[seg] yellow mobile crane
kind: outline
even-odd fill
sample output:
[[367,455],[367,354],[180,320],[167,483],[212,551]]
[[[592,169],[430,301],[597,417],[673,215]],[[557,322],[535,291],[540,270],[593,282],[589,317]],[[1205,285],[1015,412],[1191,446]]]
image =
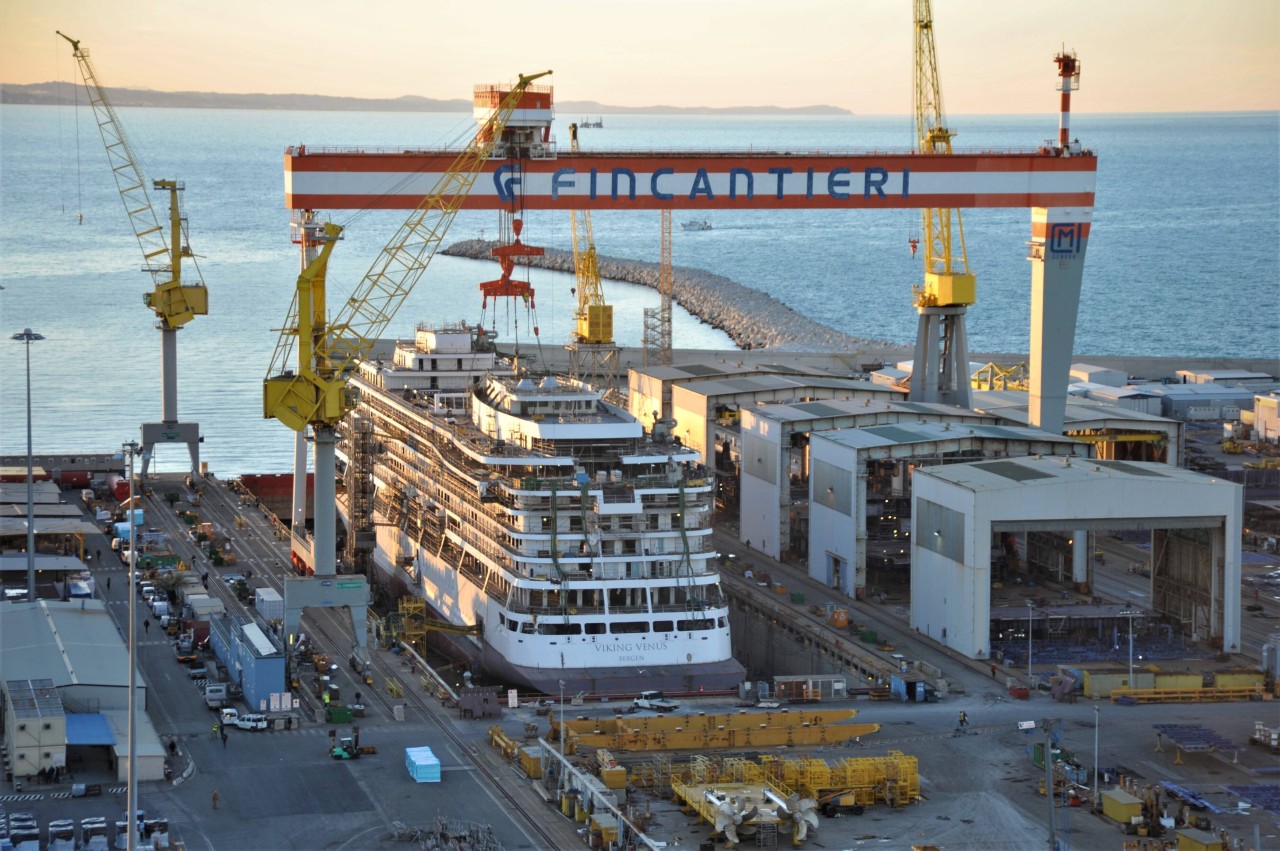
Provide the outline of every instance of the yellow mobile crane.
[[[323,246],[298,277],[294,301],[279,339],[264,386],[264,418],[276,418],[297,433],[311,426],[315,443],[314,540],[308,547],[303,529],[295,523],[293,557],[304,560],[316,575],[335,575],[335,446],[337,425],[357,402],[347,380],[359,361],[365,357],[426,268],[483,167],[500,143],[510,155],[511,140],[504,139],[504,129],[530,83],[552,72],[520,76],[518,83],[502,95],[466,149],[461,152],[384,248],[364,278],[333,320],[327,319],[325,284],[326,265],[342,227],[329,223],[318,237]],[[305,466],[294,475],[305,480]],[[297,358],[291,355],[296,340]]]
[[[910,400],[969,406],[969,376],[965,318],[967,306],[975,302],[976,281],[968,266],[960,210],[935,208],[923,210],[924,285],[913,288],[914,303],[920,315],[909,394]],[[914,0],[915,52],[915,125],[920,153],[952,153],[951,140],[955,134],[945,124],[934,42],[930,0]]]
[[[569,373],[572,378],[585,380],[589,377],[607,388],[606,393],[617,393],[619,350],[613,338],[613,307],[604,301],[590,211],[571,210],[571,220],[577,302],[576,327],[573,338],[568,347],[570,354]],[[578,124],[570,124],[570,147],[573,154],[579,151]]]
[[[119,193],[144,257],[144,268],[153,278],[154,290],[144,295],[144,303],[154,311],[162,338],[162,422],[142,424],[142,458],[141,477],[145,480],[155,444],[159,442],[186,442],[191,459],[191,475],[200,477],[198,423],[179,423],[177,409],[177,331],[196,316],[208,314],[208,292],[187,240],[186,219],[181,210],[179,194],[186,187],[178,180],[153,180],[153,189],[169,192],[169,217],[167,238],[150,201],[134,150],[89,58],[89,51],[78,41],[56,30],[72,46],[106,151]],[[182,260],[191,257],[196,283],[185,283],[182,277]]]

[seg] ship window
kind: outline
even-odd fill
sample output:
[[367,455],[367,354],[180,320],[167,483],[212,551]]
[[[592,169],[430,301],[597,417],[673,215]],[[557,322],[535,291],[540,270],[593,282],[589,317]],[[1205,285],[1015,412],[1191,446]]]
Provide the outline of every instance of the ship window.
[[431,371],[437,371],[437,359],[433,358],[431,360]]
[[614,634],[643,633],[649,632],[649,623],[646,621],[618,621],[610,624],[610,632]]
[[722,616],[717,618],[717,623],[720,628],[726,628],[726,618]]
[[591,622],[586,624],[585,625],[585,633],[592,635],[598,635],[605,634],[606,631],[604,622]]
[[665,633],[673,631],[674,626],[673,621],[665,620],[653,622],[654,632],[660,632]]
[[580,623],[544,623],[538,625],[538,633],[542,635],[578,635],[582,632]]
[[523,634],[527,634],[531,635],[535,632],[533,622],[522,622],[520,632]]
[[715,625],[715,620],[705,618],[703,619],[685,619],[677,622],[677,631],[692,631],[713,629]]
[[517,631],[520,625],[518,621],[514,619],[507,620],[507,626],[510,631]]

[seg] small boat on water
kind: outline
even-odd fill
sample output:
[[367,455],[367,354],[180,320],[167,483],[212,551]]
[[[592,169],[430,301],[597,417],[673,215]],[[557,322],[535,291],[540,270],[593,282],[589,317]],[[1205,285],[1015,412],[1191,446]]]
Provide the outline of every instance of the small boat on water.
[[685,231],[708,231],[712,229],[712,225],[708,219],[704,218],[699,220],[692,220],[684,222],[682,226]]

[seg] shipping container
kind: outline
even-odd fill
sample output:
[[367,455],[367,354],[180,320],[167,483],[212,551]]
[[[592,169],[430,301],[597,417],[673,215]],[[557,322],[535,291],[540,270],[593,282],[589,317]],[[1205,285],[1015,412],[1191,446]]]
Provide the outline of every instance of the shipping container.
[[1142,801],[1138,798],[1121,789],[1113,789],[1103,793],[1102,798],[1104,815],[1116,822],[1125,825],[1131,824],[1134,818],[1142,818]]
[[282,597],[274,588],[259,588],[255,590],[254,599],[255,607],[262,618],[267,621],[282,621],[284,617],[284,605]]

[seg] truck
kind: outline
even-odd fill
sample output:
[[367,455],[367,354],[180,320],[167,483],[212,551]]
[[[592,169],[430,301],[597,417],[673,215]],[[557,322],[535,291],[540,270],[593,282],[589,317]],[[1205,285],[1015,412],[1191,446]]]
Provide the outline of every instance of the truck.
[[679,704],[666,699],[662,691],[648,690],[640,693],[634,700],[631,708],[632,712],[643,709],[659,712],[673,712],[679,708]]
[[206,706],[210,709],[217,710],[221,709],[227,705],[228,697],[228,684],[219,682],[221,683],[208,683],[204,686],[203,693]]
[[181,635],[175,645],[175,654],[178,662],[188,664],[197,661],[198,657],[195,641],[195,636],[194,632],[189,632]]

